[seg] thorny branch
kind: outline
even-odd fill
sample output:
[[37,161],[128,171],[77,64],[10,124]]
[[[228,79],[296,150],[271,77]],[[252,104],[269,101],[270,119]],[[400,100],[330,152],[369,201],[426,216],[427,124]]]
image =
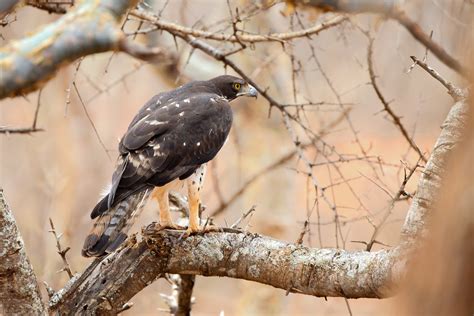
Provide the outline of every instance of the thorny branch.
[[410,56],[410,57],[413,61],[415,65],[418,65],[426,71],[434,78],[438,81],[448,90],[448,94],[452,96],[455,101],[459,101],[463,99],[467,98],[467,92],[449,82],[445,79],[435,70],[431,67],[425,62],[420,60],[414,56]]
[[325,30],[334,26],[338,25],[347,20],[347,17],[340,15],[335,16],[330,19],[329,20],[306,29],[293,32],[281,33],[272,33],[267,35],[237,34],[235,31],[234,34],[223,34],[212,32],[198,30],[162,20],[147,11],[135,9],[131,11],[131,14],[138,18],[151,23],[155,28],[134,32],[127,35],[132,35],[138,33],[147,33],[152,31],[163,30],[180,37],[191,36],[195,38],[206,39],[223,42],[238,43],[277,42],[283,42],[299,38],[306,38],[312,35],[316,35]]
[[70,279],[71,277],[72,279],[73,275],[66,255],[70,248],[71,247],[65,247],[67,248],[63,249],[60,242],[60,238],[62,237],[62,234],[58,234],[55,229],[54,224],[51,218],[49,218],[50,225],[51,229],[50,231],[53,235],[55,237],[56,245],[58,251],[57,252],[60,256],[62,260],[64,265],[59,272],[66,271]]
[[366,243],[366,251],[371,251],[372,247],[373,247],[374,243],[379,242],[376,239],[380,232],[383,226],[392,213],[394,207],[396,202],[400,200],[404,196],[410,196],[405,190],[406,185],[415,172],[419,166],[419,163],[421,159],[421,155],[417,162],[407,173],[405,172],[404,178],[400,187],[398,191],[392,199],[388,208],[378,225],[375,226],[371,237],[370,238],[369,242]]
[[420,149],[409,135],[408,132],[402,123],[400,118],[394,111],[390,106],[389,102],[384,97],[376,80],[376,75],[374,70],[373,57],[373,45],[374,39],[367,34],[369,38],[369,43],[368,48],[367,59],[368,67],[370,78],[371,83],[375,91],[385,110],[389,115],[392,119],[393,122],[398,128],[411,147],[415,150],[424,162],[428,161]]

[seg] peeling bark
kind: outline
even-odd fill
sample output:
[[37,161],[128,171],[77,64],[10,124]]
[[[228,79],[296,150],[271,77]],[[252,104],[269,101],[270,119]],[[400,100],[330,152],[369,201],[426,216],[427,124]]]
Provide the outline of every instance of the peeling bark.
[[0,315],[38,315],[45,314],[45,310],[42,301],[37,281],[31,265],[27,257],[24,247],[24,243],[17,228],[15,220],[11,211],[4,198],[3,190],[0,188]]

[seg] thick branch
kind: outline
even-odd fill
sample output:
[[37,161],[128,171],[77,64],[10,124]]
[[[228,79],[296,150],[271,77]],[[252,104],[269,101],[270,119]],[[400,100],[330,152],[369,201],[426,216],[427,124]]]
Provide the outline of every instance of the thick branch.
[[467,135],[463,135],[466,125],[469,106],[466,99],[464,99],[454,104],[442,126],[442,131],[436,142],[431,155],[419,180],[417,191],[409,208],[402,230],[402,236],[406,244],[410,246],[420,241],[427,231],[427,222],[431,210],[434,204],[442,193],[441,187],[442,181],[447,165],[449,154]]
[[143,240],[129,242],[122,250],[110,255],[89,274],[81,284],[70,291],[62,294],[62,298],[52,298],[56,305],[51,306],[53,311],[75,313],[97,313],[112,314],[138,292],[164,273],[187,274],[209,276],[223,276],[254,281],[273,286],[291,292],[317,296],[342,296],[350,298],[367,297],[384,297],[390,294],[390,285],[397,276],[392,270],[397,251],[359,252],[351,252],[338,249],[312,249],[297,245],[288,244],[266,237],[249,233],[230,233],[220,232],[180,239],[180,233],[175,231],[152,231],[148,230]]
[[45,313],[37,281],[31,265],[27,257],[24,247],[24,243],[17,228],[15,220],[12,213],[5,200],[2,189],[0,189],[0,314],[5,315],[40,315]]
[[55,74],[58,69],[82,56],[112,50],[117,50],[120,39],[124,36],[117,24],[128,8],[134,6],[137,1],[115,0],[84,0],[81,4],[55,22],[48,25],[34,35],[18,41],[14,41],[0,49],[0,67],[2,74],[0,78],[0,99],[25,94],[40,87]]

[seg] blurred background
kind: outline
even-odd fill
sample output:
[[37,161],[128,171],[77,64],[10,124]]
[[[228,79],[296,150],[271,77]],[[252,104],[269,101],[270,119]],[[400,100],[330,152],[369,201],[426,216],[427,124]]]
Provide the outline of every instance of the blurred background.
[[[351,15],[350,20],[310,38],[304,37],[283,44],[276,42],[256,43],[229,58],[281,104],[312,104],[304,107],[287,107],[299,120],[286,127],[279,109],[270,109],[265,98],[236,100],[233,104],[234,122],[229,141],[210,165],[203,194],[204,218],[218,211],[213,223],[222,226],[230,225],[255,204],[256,210],[250,220],[245,222],[248,230],[289,242],[295,242],[301,234],[304,221],[309,220],[309,228],[303,239],[304,245],[314,247],[337,247],[362,251],[387,210],[404,177],[404,169],[413,167],[419,158],[387,115],[370,82],[367,60],[368,40],[361,30],[368,31],[374,39],[373,60],[377,83],[386,99],[424,155],[428,156],[453,101],[439,83],[418,67],[412,67],[411,55],[424,59],[449,81],[462,86],[466,84],[458,75],[441,63],[396,22],[369,14]],[[68,279],[67,274],[56,272],[62,267],[49,226],[48,217],[53,220],[57,230],[63,233],[62,245],[72,247],[67,256],[74,272],[81,272],[91,260],[80,257],[80,251],[84,238],[92,224],[89,214],[112,175],[119,141],[135,113],[153,94],[172,89],[189,80],[205,80],[225,73],[236,74],[217,61],[164,32],[153,32],[135,37],[137,41],[168,48],[179,56],[179,61],[167,65],[146,63],[120,53],[105,53],[86,57],[79,63],[63,68],[42,90],[20,97],[0,101],[0,126],[29,127],[39,101],[40,105],[37,126],[45,130],[28,135],[0,135],[0,184],[13,211],[38,278],[58,290]],[[335,14],[299,8],[289,13],[284,3],[253,1],[172,0],[147,2],[166,21],[210,31],[232,33],[231,13],[238,7],[241,20],[239,27],[251,33],[264,34],[297,30],[326,21]],[[344,298],[320,298],[291,294],[286,296],[284,291],[255,283],[234,279],[197,277],[194,293],[196,300],[193,315],[260,315],[350,315]],[[467,63],[472,55],[472,1],[454,0],[422,0],[405,3],[403,8],[432,38],[460,61]],[[26,6],[15,11],[15,20],[0,29],[0,45],[26,36],[60,17]],[[162,278],[132,298],[135,307],[123,314],[158,314],[166,305],[158,294],[171,292],[169,285]],[[400,228],[410,202],[409,198],[395,203],[392,213],[382,227],[373,251],[398,244]],[[394,310],[393,300],[358,299],[349,301],[352,315],[378,315]],[[133,230],[157,219],[157,203],[151,200]],[[318,136],[312,145],[297,153],[295,143],[306,144],[310,139],[308,130]],[[417,171],[407,185],[406,192],[414,193],[419,175]],[[139,22],[130,19],[123,28],[131,32],[139,28]],[[210,42],[221,50],[232,49],[229,44]],[[314,181],[318,182],[319,190],[315,192]]]

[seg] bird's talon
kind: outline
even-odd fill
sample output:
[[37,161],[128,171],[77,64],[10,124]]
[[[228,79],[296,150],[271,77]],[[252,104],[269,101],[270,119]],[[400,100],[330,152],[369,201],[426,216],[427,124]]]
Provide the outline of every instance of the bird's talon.
[[160,225],[162,228],[163,229],[168,229],[177,230],[181,228],[177,225],[173,223],[160,223]]
[[178,239],[179,240],[181,240],[189,237],[193,232],[188,230],[187,230],[183,232]]

